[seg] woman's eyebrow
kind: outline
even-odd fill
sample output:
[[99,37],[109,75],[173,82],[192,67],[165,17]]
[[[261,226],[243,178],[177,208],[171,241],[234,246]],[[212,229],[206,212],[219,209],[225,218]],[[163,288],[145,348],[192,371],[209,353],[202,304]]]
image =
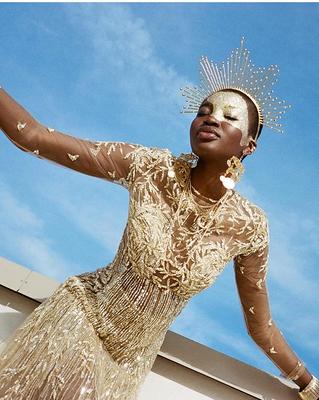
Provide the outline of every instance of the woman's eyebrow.
[[233,109],[237,107],[230,104],[226,104],[225,103],[224,108],[228,108]]
[[230,104],[225,104],[223,108],[224,110],[224,112],[229,112],[231,113],[232,111],[237,109],[237,107]]
[[213,104],[207,100],[203,102],[200,107],[204,106],[208,106],[212,108],[213,106]]

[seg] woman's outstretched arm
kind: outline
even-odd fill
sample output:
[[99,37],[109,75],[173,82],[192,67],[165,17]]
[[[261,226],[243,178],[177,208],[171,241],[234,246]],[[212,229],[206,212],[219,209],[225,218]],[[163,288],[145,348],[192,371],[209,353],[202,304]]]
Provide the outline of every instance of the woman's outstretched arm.
[[286,341],[283,335],[272,318],[269,303],[266,282],[269,249],[268,236],[268,225],[266,216],[263,216],[256,235],[255,245],[252,251],[236,256],[234,260],[234,267],[237,287],[248,333],[253,340],[281,371],[287,378],[292,380],[302,389],[306,387],[311,380],[312,376],[310,372],[306,369],[303,362],[293,351]]
[[128,186],[130,178],[130,166],[132,162],[132,157],[136,149],[143,146],[119,142],[112,142],[94,141],[86,140],[62,133],[41,124],[34,118],[2,88],[0,88],[0,127],[10,141],[23,151],[30,153],[39,158],[46,159],[60,165],[85,174],[108,180],[126,187]]

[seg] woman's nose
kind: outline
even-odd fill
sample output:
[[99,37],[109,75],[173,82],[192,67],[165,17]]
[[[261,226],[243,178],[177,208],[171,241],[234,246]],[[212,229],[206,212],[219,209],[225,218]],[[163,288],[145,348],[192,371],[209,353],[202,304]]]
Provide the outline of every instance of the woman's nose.
[[212,114],[208,115],[207,116],[207,117],[204,122],[208,125],[219,126],[220,126],[220,121]]

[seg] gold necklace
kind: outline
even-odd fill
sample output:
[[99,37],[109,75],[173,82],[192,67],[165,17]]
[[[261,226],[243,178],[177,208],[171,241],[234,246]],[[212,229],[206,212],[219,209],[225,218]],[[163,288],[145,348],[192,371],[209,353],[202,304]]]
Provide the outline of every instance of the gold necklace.
[[[199,192],[192,186],[191,179],[191,174],[189,170],[189,172],[188,179],[186,187],[186,191],[188,195],[187,197],[188,197],[199,211],[208,210],[209,212],[209,210],[213,211],[218,208],[220,204],[225,202],[231,193],[232,195],[232,190],[228,188],[221,198],[217,200],[211,199],[203,195]],[[212,204],[199,204],[194,197],[193,191],[201,197],[206,199]]]
[[[209,204],[204,205],[197,202],[192,191],[193,188],[201,197],[202,195],[191,185],[191,173],[190,166],[187,162],[188,168],[188,172],[186,175],[187,181],[183,191],[182,192],[179,200],[177,209],[176,213],[177,219],[179,226],[183,226],[180,220],[180,212],[182,208],[191,210],[196,213],[198,217],[197,220],[200,228],[204,230],[203,237],[215,221],[216,217],[222,210],[224,205],[227,201],[229,197],[233,194],[233,190],[228,189],[220,199],[214,200]],[[209,200],[213,200],[208,198],[207,198]]]
[[190,188],[191,192],[194,192],[197,197],[201,199],[203,199],[207,202],[213,204],[214,204],[219,200],[212,199],[207,197],[203,195],[196,189],[195,188],[192,184],[190,184]]

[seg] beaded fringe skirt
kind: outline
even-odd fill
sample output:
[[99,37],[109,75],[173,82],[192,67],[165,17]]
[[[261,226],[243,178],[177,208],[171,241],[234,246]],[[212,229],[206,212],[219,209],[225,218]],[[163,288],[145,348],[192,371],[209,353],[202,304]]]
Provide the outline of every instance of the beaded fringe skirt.
[[130,373],[113,360],[109,353],[105,350],[100,339],[87,319],[78,300],[68,291],[63,283],[54,293],[34,310],[11,336],[5,346],[0,353],[0,400],[136,400],[138,390],[145,376],[139,376],[139,371]]

